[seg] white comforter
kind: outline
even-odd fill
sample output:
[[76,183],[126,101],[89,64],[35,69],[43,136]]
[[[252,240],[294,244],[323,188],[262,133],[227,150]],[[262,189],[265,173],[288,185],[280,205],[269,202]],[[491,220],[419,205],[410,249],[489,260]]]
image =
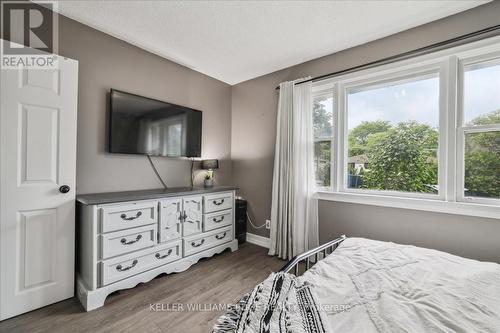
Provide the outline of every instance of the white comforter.
[[500,265],[467,259],[438,251],[415,247],[358,238],[347,238],[334,253],[315,265],[299,279],[312,283],[320,307],[326,311],[331,332],[408,332],[412,333],[425,332],[500,332]]

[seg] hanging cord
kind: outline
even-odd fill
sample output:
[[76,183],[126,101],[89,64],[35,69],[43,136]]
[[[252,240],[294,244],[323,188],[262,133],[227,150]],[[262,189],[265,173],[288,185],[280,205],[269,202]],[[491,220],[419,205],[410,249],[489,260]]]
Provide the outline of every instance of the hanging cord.
[[194,158],[190,158],[191,162],[191,187],[194,187],[194,176],[193,172],[194,168]]
[[265,227],[266,224],[264,223],[263,225],[259,226],[255,226],[252,221],[248,213],[248,211],[246,214],[249,221],[251,225],[254,229],[259,229],[263,227]]
[[161,177],[154,164],[152,161],[150,156],[148,155],[146,155],[150,163],[152,168],[154,171],[156,175],[162,184],[165,190],[166,189],[168,188],[166,184]]

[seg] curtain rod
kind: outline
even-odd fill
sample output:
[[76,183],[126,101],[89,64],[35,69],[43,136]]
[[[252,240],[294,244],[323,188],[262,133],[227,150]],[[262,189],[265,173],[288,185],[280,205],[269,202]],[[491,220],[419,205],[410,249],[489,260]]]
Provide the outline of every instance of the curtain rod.
[[[495,36],[500,34],[500,24],[494,26],[453,38],[427,46],[408,51],[403,53],[391,56],[364,64],[341,70],[295,83],[296,85],[308,82],[314,82],[348,73],[354,72],[359,70],[372,68],[378,66],[391,63],[420,55],[424,55],[430,53],[456,46],[462,45],[471,42]],[[280,90],[279,85],[274,90]]]

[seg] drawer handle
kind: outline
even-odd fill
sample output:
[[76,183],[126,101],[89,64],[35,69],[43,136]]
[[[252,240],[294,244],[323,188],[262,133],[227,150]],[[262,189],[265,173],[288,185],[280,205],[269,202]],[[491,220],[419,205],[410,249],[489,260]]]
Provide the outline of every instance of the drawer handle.
[[221,239],[225,238],[225,237],[227,233],[228,232],[225,232],[221,235],[223,236],[217,235],[215,236],[217,240],[221,240]]
[[191,246],[196,247],[198,247],[202,245],[203,244],[204,244],[205,239],[201,239],[200,243],[196,244],[195,242],[191,242]]
[[116,266],[116,270],[121,272],[129,270],[136,266],[138,262],[138,260],[134,260],[131,265],[124,268],[120,265]]
[[126,214],[121,214],[121,219],[128,221],[134,220],[138,218],[142,215],[142,212],[140,211],[138,212],[137,212],[135,216],[128,217]]
[[166,254],[162,256],[161,257],[160,253],[156,253],[155,256],[158,259],[163,259],[167,257],[172,253],[172,249],[169,249],[167,253],[168,254]]
[[139,241],[142,237],[142,235],[138,235],[135,240],[127,241],[126,238],[122,238],[121,241],[122,244],[125,245],[130,245],[135,243]]
[[199,204],[199,201],[193,200],[191,200],[192,203]]
[[201,221],[197,220],[194,221],[190,220],[186,220],[186,222],[191,223],[198,223]]
[[217,200],[213,200],[213,204],[217,205],[218,206],[224,203],[225,199],[220,199],[219,203]]
[[223,221],[225,216],[221,216],[220,219],[215,218],[215,217],[212,219],[214,223],[219,223]]

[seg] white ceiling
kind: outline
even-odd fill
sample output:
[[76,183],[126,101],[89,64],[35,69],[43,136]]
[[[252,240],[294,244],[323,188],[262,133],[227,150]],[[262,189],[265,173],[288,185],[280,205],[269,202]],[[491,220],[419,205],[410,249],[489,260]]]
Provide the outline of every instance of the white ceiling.
[[449,0],[439,1],[380,1],[60,1],[58,11],[64,15],[168,59],[230,84],[234,84],[386,36],[475,7],[488,1]]

